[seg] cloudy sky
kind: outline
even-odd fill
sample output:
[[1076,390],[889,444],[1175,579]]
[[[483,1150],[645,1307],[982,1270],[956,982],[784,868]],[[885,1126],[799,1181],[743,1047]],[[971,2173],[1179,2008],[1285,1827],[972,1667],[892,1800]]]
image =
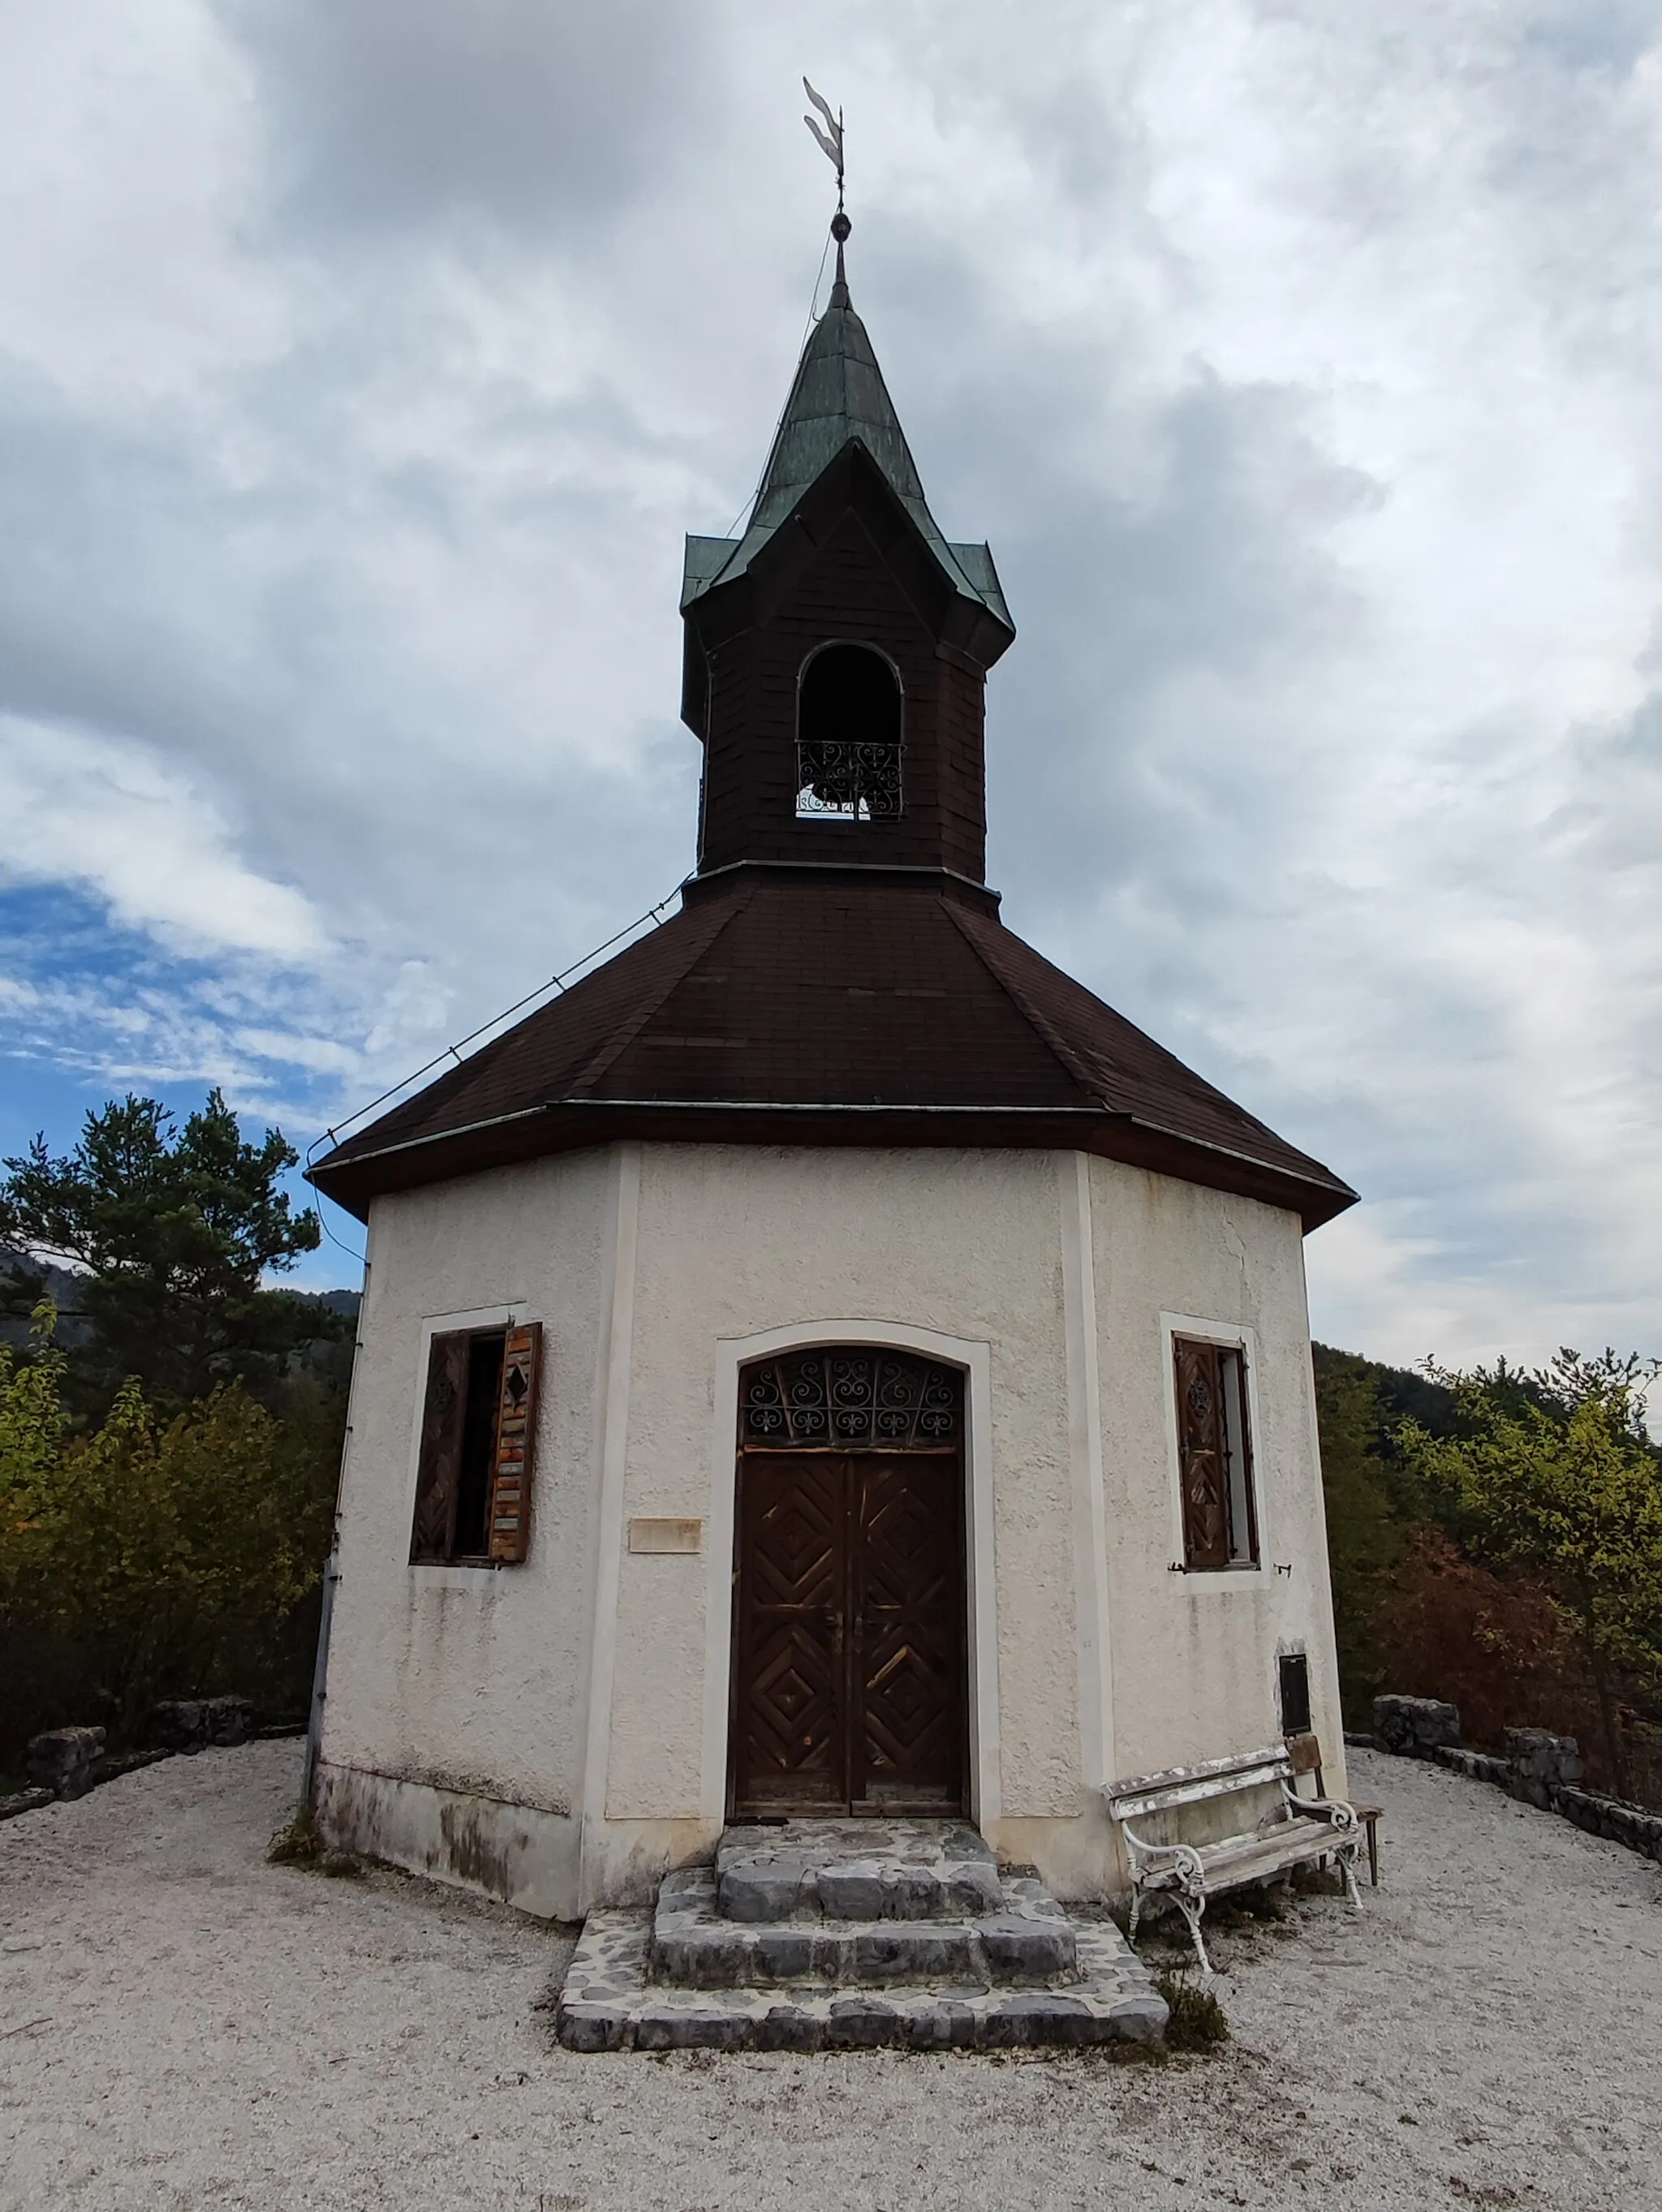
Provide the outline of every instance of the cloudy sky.
[[[1008,922],[1365,1194],[1307,1252],[1317,1333],[1385,1358],[1662,1344],[1662,24],[1648,0],[0,0],[0,1151],[72,1138],[86,1105],[131,1085],[191,1104],[210,1082],[302,1142],[667,895],[690,865],[697,750],[677,720],[680,537],[732,525],[752,488],[811,309],[832,180],[800,121],[804,70],[848,112],[853,283],[943,528],[992,542],[1020,635],[989,684],[993,873]],[[347,1253],[326,1246],[305,1279],[352,1280]]]

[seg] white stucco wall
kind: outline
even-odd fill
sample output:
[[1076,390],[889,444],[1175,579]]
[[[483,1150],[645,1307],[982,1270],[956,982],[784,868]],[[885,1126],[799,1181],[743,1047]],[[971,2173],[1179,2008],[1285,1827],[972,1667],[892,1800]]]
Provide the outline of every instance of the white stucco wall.
[[[1078,1808],[1077,1723],[1071,1682],[1059,1681],[1048,1634],[1070,1646],[1074,1582],[1067,1399],[1055,1161],[1044,1153],[648,1147],[642,1158],[626,1513],[702,1515],[712,1528],[728,1527],[737,1403],[715,1401],[715,1379],[762,1334],[793,1332],[798,1340],[945,1339],[985,1353],[993,1553],[1000,1595],[995,1665],[1002,1800],[1044,1815],[1071,1816]],[[731,1552],[712,1545],[701,1560],[624,1556],[606,1812],[612,1821],[645,1818],[654,1804],[719,1822],[726,1757],[724,1683],[709,1701],[719,1724],[704,1728],[706,1668],[725,1668]]]
[[[1065,1893],[1115,1885],[1118,1856],[1097,1794],[1104,1779],[1274,1741],[1277,1649],[1306,1648],[1330,1784],[1342,1771],[1298,1221],[1282,1212],[1076,1154],[627,1146],[510,1170],[378,1202],[343,1509],[341,1566],[323,1747],[324,1802],[333,1826],[398,1856],[566,1913],[606,1897],[642,1893],[659,1871],[714,1843],[725,1798],[736,1365],[789,1341],[910,1341],[970,1370],[973,1810],[1009,1856],[1036,1860]],[[426,1334],[435,1323],[507,1309],[545,1322],[545,1358],[531,1559],[506,1571],[411,1568],[407,1553]],[[1169,1334],[1173,1316],[1245,1342],[1252,1381],[1263,1565],[1258,1572],[1198,1577],[1169,1571],[1178,1548]],[[703,1523],[702,1552],[654,1556],[625,1549],[628,1521],[661,1515]]]
[[[576,1910],[576,1827],[587,1734],[583,1700],[592,1646],[599,1480],[595,1459],[607,1291],[616,1241],[616,1157],[598,1149],[376,1200],[372,1212],[369,1268],[341,1492],[337,1584],[320,1753],[323,1802],[335,1831],[384,1856],[500,1889],[508,1879],[521,1903],[567,1915]],[[545,1324],[530,1557],[511,1571],[412,1565],[408,1559],[429,1338],[435,1328],[504,1319],[508,1311]]]
[[[1097,1158],[1088,1163],[1097,1314],[1113,1710],[1105,1765],[1122,1776],[1172,1766],[1279,1740],[1275,1658],[1281,1650],[1305,1650],[1309,1659],[1314,1724],[1323,1738],[1329,1787],[1343,1788],[1343,1759],[1300,1222],[1288,1212]],[[1261,1565],[1257,1572],[1172,1573],[1170,1564],[1182,1557],[1171,1335],[1174,1332],[1242,1342],[1247,1355]]]

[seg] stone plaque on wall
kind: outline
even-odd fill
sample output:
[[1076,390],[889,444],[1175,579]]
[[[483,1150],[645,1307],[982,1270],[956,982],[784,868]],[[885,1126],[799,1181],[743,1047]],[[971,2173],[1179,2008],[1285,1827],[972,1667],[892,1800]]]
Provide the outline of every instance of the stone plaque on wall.
[[703,1522],[699,1518],[634,1517],[628,1523],[628,1550],[632,1553],[667,1554],[695,1554],[702,1552]]

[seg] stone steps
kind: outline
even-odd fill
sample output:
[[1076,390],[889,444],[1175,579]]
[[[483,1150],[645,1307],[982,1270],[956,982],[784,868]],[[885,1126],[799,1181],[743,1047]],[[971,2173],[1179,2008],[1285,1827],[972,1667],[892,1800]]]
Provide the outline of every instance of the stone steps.
[[900,1820],[885,1821],[830,1820],[729,1828],[718,1848],[714,1871],[720,1911],[728,1919],[752,1923],[815,1916],[851,1921],[953,1918],[995,1912],[1001,1909],[1001,1883],[995,1854],[977,1832],[962,1824]]
[[652,1911],[602,1911],[589,1915],[567,1975],[557,2021],[561,2042],[581,2051],[689,2047],[812,2050],[888,2046],[932,2050],[1153,2039],[1163,2031],[1167,2010],[1144,1968],[1111,1922],[1074,1922],[1038,1880],[1000,1875],[990,1847],[961,1822],[795,1822],[727,1832],[712,1867],[684,1869],[665,1877]]
[[728,1917],[720,1911],[718,1878],[707,1869],[687,1869],[665,1877],[654,1910],[650,1954],[653,1971],[663,1981],[704,1990],[802,1982],[853,1986],[946,1980],[973,1984],[1046,1979],[1076,1971],[1076,1935],[1064,1911],[1037,1881],[1007,1880],[996,1900],[999,1909],[975,1918],[906,1917],[845,1919],[818,1915],[753,1923]]
[[653,1915],[646,1910],[592,1912],[573,1956],[557,2016],[561,2044],[579,2053],[696,2048],[800,2051],[892,2047],[925,2051],[1155,2041],[1164,2031],[1168,2010],[1144,1967],[1111,1923],[1075,1924],[1078,1978],[1061,1987],[963,1986],[947,1982],[861,1990],[803,1986],[703,1990],[657,1983],[649,1972]]

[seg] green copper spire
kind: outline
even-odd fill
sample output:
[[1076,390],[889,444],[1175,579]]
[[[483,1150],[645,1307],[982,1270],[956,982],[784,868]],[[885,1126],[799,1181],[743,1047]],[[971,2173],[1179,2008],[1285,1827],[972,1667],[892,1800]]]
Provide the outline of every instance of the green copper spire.
[[977,602],[1014,632],[988,547],[947,542],[930,515],[917,471],[864,325],[851,305],[843,250],[852,227],[840,208],[831,228],[837,242],[837,270],[827,306],[809,332],[745,532],[740,540],[688,538],[682,607],[744,573],[755,556],[792,514],[814,483],[850,443],[858,443],[876,465],[921,533],[953,588]]
[[801,496],[848,442],[859,441],[927,534],[939,535],[928,515],[918,474],[863,323],[851,307],[839,238],[837,276],[826,308],[809,333],[763,477],[748,530],[770,532],[786,520]]

